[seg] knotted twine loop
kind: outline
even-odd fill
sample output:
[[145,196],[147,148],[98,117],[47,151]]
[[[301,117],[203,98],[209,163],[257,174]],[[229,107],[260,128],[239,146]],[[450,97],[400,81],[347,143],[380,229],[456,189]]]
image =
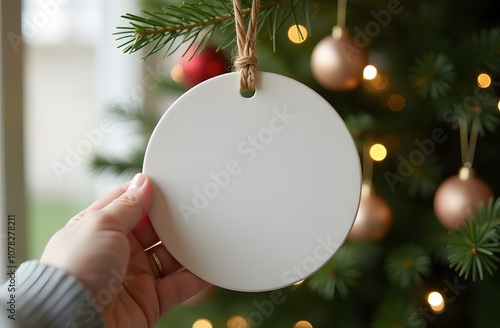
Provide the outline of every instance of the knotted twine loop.
[[258,60],[255,54],[255,48],[257,28],[257,20],[260,4],[260,0],[253,0],[252,5],[250,18],[247,30],[245,34],[245,27],[241,5],[241,0],[233,0],[234,13],[237,38],[238,56],[234,61],[235,69],[240,72],[240,91],[248,90],[255,91],[255,83]]

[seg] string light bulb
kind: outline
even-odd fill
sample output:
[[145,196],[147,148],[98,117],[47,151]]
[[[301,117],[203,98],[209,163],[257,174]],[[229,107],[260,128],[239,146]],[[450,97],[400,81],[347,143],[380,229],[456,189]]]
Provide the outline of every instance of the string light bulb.
[[228,320],[227,325],[228,328],[247,328],[248,326],[247,322],[246,321],[243,317],[239,316],[233,316]]
[[211,322],[207,319],[202,319],[204,318],[196,320],[193,324],[192,327],[193,328],[213,328],[213,326]]
[[365,80],[374,80],[377,75],[377,70],[375,66],[371,65],[367,65],[364,69],[363,72],[363,76]]
[[308,35],[307,30],[304,26],[295,24],[289,28],[288,32],[288,36],[289,40],[296,44],[298,44],[302,43],[307,39]]
[[293,327],[294,328],[313,328],[312,324],[310,322],[303,320],[296,322]]
[[488,74],[484,73],[483,73],[479,75],[477,79],[477,83],[480,88],[488,88],[491,84],[491,78]]
[[387,154],[387,150],[384,145],[380,144],[375,144],[371,146],[369,152],[371,158],[375,161],[381,161],[386,158]]
[[431,308],[435,313],[439,313],[443,312],[445,305],[444,299],[442,295],[438,292],[434,291],[430,293],[429,292],[427,299],[428,303]]

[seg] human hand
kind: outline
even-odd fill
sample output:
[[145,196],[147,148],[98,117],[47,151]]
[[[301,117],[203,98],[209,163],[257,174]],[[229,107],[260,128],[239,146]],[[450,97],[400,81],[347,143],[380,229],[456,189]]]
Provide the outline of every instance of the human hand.
[[211,285],[181,267],[162,244],[149,248],[159,242],[147,215],[152,200],[152,181],[143,174],[137,174],[132,181],[121,186],[95,202],[91,206],[75,216],[49,240],[40,261],[62,269],[76,277],[92,294],[102,312],[107,327],[154,327],[157,321],[172,308]]

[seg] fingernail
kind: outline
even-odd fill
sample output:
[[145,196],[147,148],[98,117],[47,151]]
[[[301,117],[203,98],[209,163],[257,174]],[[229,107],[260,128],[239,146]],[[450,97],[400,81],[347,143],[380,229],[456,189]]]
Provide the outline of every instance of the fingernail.
[[141,173],[137,173],[134,177],[130,184],[128,188],[128,190],[133,189],[138,189],[144,184],[145,180],[145,175]]

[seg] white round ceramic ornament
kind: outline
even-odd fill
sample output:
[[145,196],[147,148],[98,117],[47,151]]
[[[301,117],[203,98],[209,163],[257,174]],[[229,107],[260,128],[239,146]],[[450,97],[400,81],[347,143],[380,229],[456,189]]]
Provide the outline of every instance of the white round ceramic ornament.
[[164,114],[153,133],[145,154],[144,171],[154,182],[153,201],[149,216],[157,235],[178,262],[199,277],[217,286],[238,291],[266,291],[288,286],[311,275],[328,261],[344,241],[353,223],[359,203],[361,180],[359,157],[349,132],[341,118],[331,105],[310,88],[290,78],[268,72],[257,72],[256,91],[252,98],[241,97],[239,86],[239,73],[228,73],[208,80],[187,91]]

